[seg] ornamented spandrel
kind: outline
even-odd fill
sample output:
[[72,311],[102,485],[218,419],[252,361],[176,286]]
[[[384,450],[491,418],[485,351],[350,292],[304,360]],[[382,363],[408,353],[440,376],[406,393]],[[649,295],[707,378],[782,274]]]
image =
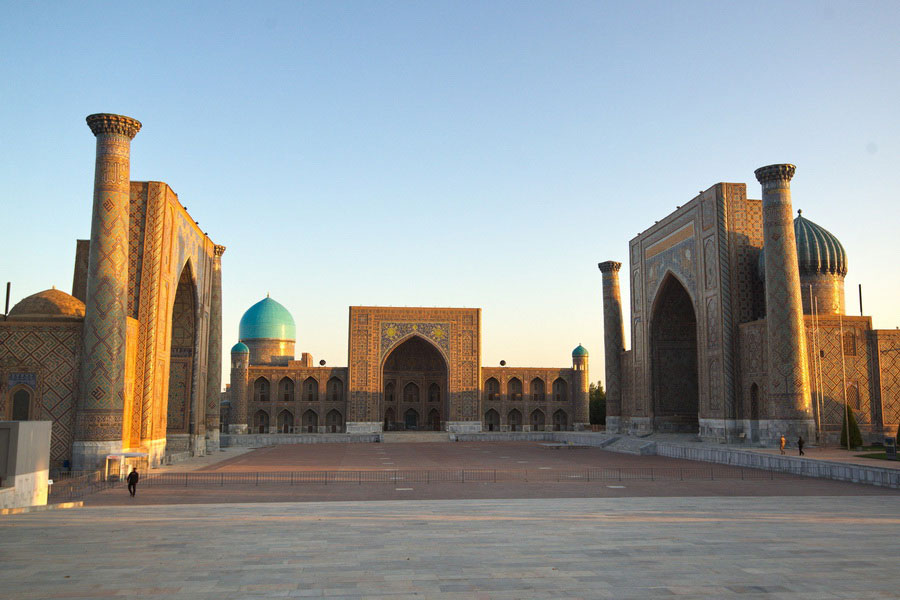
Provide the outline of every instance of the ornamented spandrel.
[[126,318],[128,314],[128,251],[130,188],[129,169],[130,142],[141,126],[137,120],[117,115],[98,114],[89,116],[86,121],[97,138],[93,210],[79,392],[79,413],[76,419],[76,440],[101,441],[121,440],[124,403],[126,334]]

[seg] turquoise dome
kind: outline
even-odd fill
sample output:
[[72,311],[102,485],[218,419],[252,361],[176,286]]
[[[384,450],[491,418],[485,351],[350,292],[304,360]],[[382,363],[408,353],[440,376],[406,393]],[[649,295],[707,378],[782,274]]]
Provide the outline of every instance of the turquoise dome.
[[583,357],[588,357],[589,355],[588,350],[579,344],[572,352],[572,358]]
[[[847,272],[847,259],[845,250],[839,240],[832,234],[821,226],[802,217],[802,213],[798,210],[798,216],[794,221],[794,229],[798,258],[799,271],[801,275],[820,275],[825,274],[845,276]],[[763,249],[759,254],[758,271],[760,279],[765,280],[765,253]]]
[[250,351],[248,346],[242,342],[239,342],[233,346],[231,350],[231,354],[238,353],[249,354]]
[[240,321],[239,328],[239,340],[263,339],[296,340],[296,328],[294,320],[290,313],[284,306],[267,296],[267,297],[250,307],[244,314]]

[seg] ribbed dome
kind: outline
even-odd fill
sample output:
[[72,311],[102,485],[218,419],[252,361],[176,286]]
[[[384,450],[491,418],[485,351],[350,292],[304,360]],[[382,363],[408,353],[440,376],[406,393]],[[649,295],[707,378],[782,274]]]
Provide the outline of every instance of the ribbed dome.
[[250,307],[244,314],[240,321],[239,328],[239,337],[240,341],[256,339],[296,340],[296,326],[293,318],[286,307],[268,297]]
[[54,288],[36,293],[21,300],[10,310],[8,318],[19,320],[75,319],[83,319],[85,314],[85,304],[73,296]]
[[250,350],[248,346],[242,342],[239,342],[233,346],[231,350],[231,354],[238,353],[245,354],[249,354]]
[[572,351],[572,358],[581,357],[588,357],[589,355],[588,350],[580,344]]
[[[836,237],[824,228],[798,214],[794,221],[794,230],[798,255],[799,271],[801,275],[814,275],[825,274],[845,276],[847,272],[847,262],[846,253],[842,245]],[[765,255],[763,250],[759,254],[758,270],[759,278],[765,280]]]

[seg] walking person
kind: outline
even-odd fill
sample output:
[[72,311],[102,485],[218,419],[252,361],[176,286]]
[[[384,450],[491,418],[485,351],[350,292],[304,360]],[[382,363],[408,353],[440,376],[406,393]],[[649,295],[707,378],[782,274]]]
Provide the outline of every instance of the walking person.
[[780,441],[780,451],[781,455],[785,455],[786,440],[785,436],[781,434]]
[[131,496],[134,497],[136,492],[136,486],[139,480],[139,475],[135,467],[128,476],[127,479],[127,484],[128,490]]
[[801,435],[798,438],[797,444],[799,452],[799,456],[804,456],[803,448],[805,443]]

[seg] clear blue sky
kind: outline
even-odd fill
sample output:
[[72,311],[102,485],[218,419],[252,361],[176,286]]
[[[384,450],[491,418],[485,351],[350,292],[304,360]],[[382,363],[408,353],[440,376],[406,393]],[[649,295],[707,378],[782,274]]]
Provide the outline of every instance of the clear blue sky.
[[857,314],[856,285],[864,286],[865,310],[880,329],[900,326],[900,228],[900,2],[268,2],[79,3],[6,1],[0,19],[0,192],[3,226],[0,279],[13,281],[13,301],[53,285],[70,292],[75,239],[89,237],[95,141],[83,118],[93,112],[118,112],[145,123],[133,144],[132,179],[167,181],[213,240],[224,245],[224,333],[226,348],[236,341],[238,320],[245,309],[269,292],[297,319],[299,349],[336,365],[346,365],[347,307],[352,304],[483,307],[483,364],[566,366],[578,342],[591,350],[592,380],[603,375],[600,260],[627,261],[627,240],[717,181],[746,182],[751,198],[761,196],[752,170],[774,162],[795,162],[794,207],[838,236],[849,253],[848,314]]

